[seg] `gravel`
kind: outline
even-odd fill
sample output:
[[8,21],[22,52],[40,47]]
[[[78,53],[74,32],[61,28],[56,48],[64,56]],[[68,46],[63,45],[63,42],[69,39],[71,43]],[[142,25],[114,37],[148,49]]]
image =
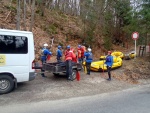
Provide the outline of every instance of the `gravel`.
[[[127,89],[132,87],[136,87],[138,85],[143,85],[141,84],[130,84],[126,82],[117,80],[118,79],[113,78],[112,81],[107,81],[107,72],[91,72],[91,75],[87,75],[83,73],[85,72],[80,72],[81,77],[80,81],[75,80],[73,81],[67,81],[65,75],[55,76],[51,73],[47,73],[47,78],[43,78],[38,74],[35,79],[35,80],[29,82],[21,83],[18,84],[18,88],[16,89],[12,92],[8,94],[0,95],[0,106],[11,104],[16,104],[25,103],[42,101],[49,100],[54,100],[70,98],[77,97],[93,95],[104,93],[112,92]],[[117,73],[117,70],[111,71],[113,75],[115,72],[116,71]],[[149,81],[145,82],[143,83],[146,84],[150,83]]]
[[[95,95],[99,94],[112,92],[116,91],[120,91],[126,89],[139,86],[139,85],[143,85],[150,84],[150,76],[148,67],[150,64],[150,62],[147,62],[147,60],[143,60],[146,62],[144,64],[142,59],[142,65],[141,65],[141,61],[139,58],[137,61],[131,60],[123,61],[123,66],[115,70],[112,70],[112,81],[107,81],[108,76],[107,72],[91,72],[91,75],[86,75],[82,70],[80,73],[81,78],[80,81],[75,80],[73,81],[67,81],[65,75],[55,76],[51,73],[46,73],[47,77],[48,78],[42,78],[39,73],[36,77],[35,80],[29,82],[21,83],[18,84],[18,88],[8,94],[0,95],[0,106],[4,106],[10,104],[18,104],[23,103],[36,102],[48,100],[52,100],[65,99],[69,98],[86,96]],[[137,66],[139,70],[135,73],[134,67]],[[144,66],[144,68],[142,67],[141,66]],[[140,69],[140,74],[139,72]]]

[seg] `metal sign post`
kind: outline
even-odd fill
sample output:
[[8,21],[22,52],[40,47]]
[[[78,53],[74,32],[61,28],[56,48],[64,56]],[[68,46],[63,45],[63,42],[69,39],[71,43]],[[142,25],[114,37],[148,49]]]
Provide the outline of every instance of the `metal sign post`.
[[136,39],[135,41],[135,60],[136,58]]
[[136,58],[136,41],[138,38],[139,37],[139,33],[137,32],[133,32],[132,35],[132,39],[135,40],[135,60]]

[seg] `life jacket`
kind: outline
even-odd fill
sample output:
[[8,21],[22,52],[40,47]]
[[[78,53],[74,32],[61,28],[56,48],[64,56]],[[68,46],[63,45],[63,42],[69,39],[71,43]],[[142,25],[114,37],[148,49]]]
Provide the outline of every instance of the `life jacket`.
[[106,57],[106,62],[111,62],[111,57],[109,56]]
[[75,53],[75,51],[76,50],[72,49],[72,60],[73,62],[77,62],[77,57]]
[[80,48],[81,52],[81,57],[84,57],[85,47],[86,46],[81,46],[81,50]]
[[42,56],[41,54],[42,60],[50,60],[51,56],[52,55],[48,53],[52,53],[47,50],[49,49],[43,48],[42,50],[42,54],[41,52]]
[[91,53],[88,54],[90,55],[85,58],[88,60],[93,60],[93,54]]
[[43,48],[41,51],[41,55],[44,56],[46,56],[46,54],[44,54],[44,51],[47,49]]
[[46,48],[43,48],[41,51],[41,59],[42,61],[46,61],[47,59],[47,54],[45,54]]
[[72,60],[72,51],[70,50],[68,51],[67,49],[65,52],[65,61],[68,60]]
[[79,47],[77,53],[78,51],[78,58],[81,58],[81,49]]
[[59,48],[56,52],[56,56],[60,58],[61,56],[62,58],[62,52]]
[[73,52],[73,56],[72,60],[73,62],[77,62],[77,58],[75,54]]

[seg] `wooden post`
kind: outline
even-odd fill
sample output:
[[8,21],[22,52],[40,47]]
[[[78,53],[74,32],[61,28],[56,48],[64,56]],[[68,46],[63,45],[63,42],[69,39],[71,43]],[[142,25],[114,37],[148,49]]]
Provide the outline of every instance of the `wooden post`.
[[142,46],[141,51],[142,49],[142,57],[145,49],[145,46]]
[[140,56],[141,45],[139,48],[139,58]]
[[149,54],[150,52],[150,42],[149,44]]
[[145,46],[140,46],[139,49],[139,56],[143,56],[145,50]]

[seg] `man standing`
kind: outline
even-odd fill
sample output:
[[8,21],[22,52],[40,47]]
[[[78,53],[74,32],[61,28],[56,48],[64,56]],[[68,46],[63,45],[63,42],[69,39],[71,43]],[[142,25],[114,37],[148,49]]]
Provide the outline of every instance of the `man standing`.
[[81,52],[82,52],[81,49],[81,45],[78,45],[77,55],[78,57],[78,61],[81,65],[82,63]]
[[59,44],[57,51],[57,55],[56,53],[57,58],[56,58],[58,63],[59,63],[63,60],[61,60],[62,56],[62,52],[61,48],[62,48]]
[[105,63],[107,66],[108,77],[110,77],[106,80],[111,81],[111,68],[113,64],[113,56],[111,55],[111,51],[108,51],[108,55],[107,55]]
[[[47,49],[48,45],[46,42],[43,46],[44,46],[42,50],[42,54],[41,58],[42,64],[45,63],[46,63],[47,57],[49,54],[51,57],[52,53]],[[42,77],[46,77],[44,73],[45,72],[42,68],[41,70],[42,74],[41,75]]]
[[81,58],[82,62],[81,60],[82,64],[85,56],[84,55],[84,54],[86,50],[86,47],[85,46],[81,46],[80,51],[81,49]]
[[90,75],[91,62],[93,61],[93,55],[91,51],[92,51],[91,48],[88,48],[88,52],[85,52],[84,55],[86,58],[86,62],[87,74]]
[[66,68],[66,73],[68,81],[69,80],[73,80],[72,75],[72,59],[75,59],[75,55],[74,55],[72,50],[71,49],[69,44],[67,47],[67,51],[66,49],[65,54]]

